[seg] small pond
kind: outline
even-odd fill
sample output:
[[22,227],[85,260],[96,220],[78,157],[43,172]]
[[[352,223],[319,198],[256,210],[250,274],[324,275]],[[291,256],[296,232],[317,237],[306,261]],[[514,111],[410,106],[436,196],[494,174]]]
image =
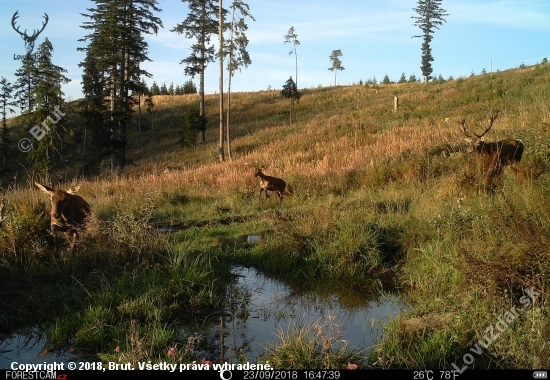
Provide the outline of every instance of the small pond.
[[68,351],[60,352],[52,352],[45,349],[44,342],[38,335],[31,333],[26,334],[16,333],[0,342],[0,369],[10,369],[11,364],[15,362],[23,364],[34,364],[75,361],[83,361],[81,357]]
[[[322,327],[323,335],[337,340],[335,347],[345,341],[349,347],[363,349],[367,353],[381,335],[383,323],[406,307],[388,288],[383,291],[379,282],[375,280],[359,285],[343,282],[331,284],[325,281],[312,280],[308,281],[284,280],[273,278],[263,274],[255,269],[242,266],[234,266],[232,270],[236,279],[228,286],[226,298],[226,309],[223,317],[217,316],[198,320],[193,328],[182,331],[182,335],[194,334],[200,339],[196,347],[200,353],[215,362],[224,361],[230,363],[250,362],[255,363],[262,361],[262,354],[268,345],[278,343],[281,332],[287,335],[299,328],[312,330],[312,326],[316,324]],[[0,369],[8,369],[12,362],[27,363],[49,363],[67,361],[84,361],[83,358],[69,352],[56,353],[46,351],[42,340],[35,335],[14,334],[0,342]]]
[[269,277],[252,268],[241,266],[234,266],[233,271],[237,276],[235,282],[228,287],[226,314],[220,321],[220,317],[205,320],[194,332],[203,337],[202,346],[206,348],[204,354],[215,361],[221,359],[232,364],[240,361],[259,362],[267,345],[280,343],[279,335],[283,332],[287,336],[298,328],[309,329],[316,324],[323,328],[323,335],[336,339],[341,342],[346,341],[348,346],[365,350],[365,355],[381,335],[383,325],[389,317],[393,317],[406,307],[397,296],[386,290],[382,294],[379,282],[375,280],[369,283],[358,286],[345,282],[331,284],[323,281],[311,281],[281,280]]

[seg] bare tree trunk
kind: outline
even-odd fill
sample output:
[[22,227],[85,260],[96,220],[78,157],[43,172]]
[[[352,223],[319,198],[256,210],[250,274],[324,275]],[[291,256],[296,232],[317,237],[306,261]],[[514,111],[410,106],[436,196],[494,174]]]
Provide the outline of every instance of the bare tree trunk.
[[226,127],[226,133],[227,147],[228,157],[231,161],[232,159],[232,155],[230,143],[230,118],[231,96],[231,70],[230,73],[228,80],[228,85],[227,102],[227,106]]
[[[205,67],[203,61],[204,63],[204,56],[200,65],[201,66],[200,75],[200,87],[199,91],[200,101],[200,115],[204,117],[205,117],[205,110],[204,103],[205,99],[204,92],[204,75]],[[200,143],[202,144],[206,143],[205,130],[201,130],[201,139]]]
[[[125,45],[123,45],[123,49],[121,55],[121,89],[120,94],[121,98],[122,114],[119,122],[120,130],[120,136],[118,158],[117,164],[120,169],[124,169],[126,162],[126,153],[127,119],[130,113],[129,94],[128,81],[129,83],[129,71],[130,57]],[[132,22],[131,15],[132,5],[131,1],[124,3],[125,8],[124,21],[125,25],[123,30],[126,30],[128,25]],[[131,37],[125,34],[123,38],[124,43]]]
[[[111,89],[110,94],[111,96],[110,103],[111,121],[113,121],[113,117],[115,110],[115,98],[116,94],[115,87],[114,72],[114,68],[112,68],[111,75],[111,85],[110,83]],[[114,130],[111,134],[111,152],[110,163],[111,173],[114,173],[116,170],[116,154],[114,142],[116,134]]]
[[222,0],[219,0],[219,61],[219,144],[218,149],[220,162],[224,162],[224,139],[223,106],[223,25]]
[[[233,73],[232,61],[233,57],[233,52],[231,48],[229,51],[229,66],[228,70],[229,74],[228,81],[227,104],[226,128],[227,150],[229,159],[232,160],[232,155],[230,141],[230,120],[231,98],[231,81]],[[230,41],[233,42],[233,26],[235,14],[235,10],[233,7],[232,19],[231,23],[232,23],[230,38]]]
[[87,122],[84,127],[84,132],[83,151],[83,158],[82,175],[83,177],[86,173],[87,165]]
[[141,97],[141,91],[139,91],[138,94],[138,131],[141,132]]
[[296,65],[296,74],[295,72],[296,78],[295,83],[296,85],[297,90],[298,88],[298,67],[297,56],[296,45],[296,41],[294,44],[294,50]]
[[292,123],[292,112],[293,104],[293,100],[291,97],[290,102],[290,126]]

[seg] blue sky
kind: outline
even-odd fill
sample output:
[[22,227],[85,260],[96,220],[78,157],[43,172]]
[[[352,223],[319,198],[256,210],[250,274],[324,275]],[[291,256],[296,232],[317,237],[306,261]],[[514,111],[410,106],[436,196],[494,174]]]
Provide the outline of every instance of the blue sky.
[[[291,74],[295,78],[295,56],[289,55],[292,45],[284,42],[284,36],[293,25],[301,45],[297,46],[298,62],[298,86],[302,88],[333,85],[334,78],[329,57],[333,50],[340,49],[343,54],[340,58],[345,69],[337,74],[337,84],[345,85],[375,77],[380,82],[386,74],[396,82],[404,71],[407,78],[413,73],[420,78],[421,38],[410,38],[420,33],[412,18],[417,0],[346,0],[336,1],[314,0],[245,0],[256,21],[249,20],[248,38],[252,65],[235,74],[232,83],[232,91],[249,91],[264,90],[270,87],[280,89]],[[550,58],[550,0],[443,0],[442,6],[447,12],[446,22],[436,31],[432,42],[434,75],[464,77],[486,70],[501,70],[539,63],[546,57]],[[54,46],[54,63],[68,70],[67,76],[73,81],[63,87],[67,101],[81,98],[81,71],[78,66],[85,56],[76,49],[85,45],[77,41],[87,33],[80,27],[86,19],[80,15],[95,4],[87,0],[60,1],[30,0],[0,2],[0,75],[13,82],[15,78],[14,73],[21,63],[12,57],[25,52],[24,42],[11,26],[13,13],[19,11],[18,25],[29,34],[40,27],[45,13],[49,15],[49,23],[37,39],[34,50],[47,37]],[[179,62],[189,55],[191,41],[169,30],[185,19],[187,12],[186,4],[178,0],[158,0],[158,6],[163,10],[157,16],[162,19],[164,27],[158,34],[146,36],[149,46],[149,56],[153,61],[142,66],[154,76],[148,82],[183,84],[187,79]],[[215,93],[218,88],[218,63],[211,63],[206,72],[206,93]],[[224,6],[228,7],[231,0],[224,0]],[[193,79],[198,86],[198,76]]]

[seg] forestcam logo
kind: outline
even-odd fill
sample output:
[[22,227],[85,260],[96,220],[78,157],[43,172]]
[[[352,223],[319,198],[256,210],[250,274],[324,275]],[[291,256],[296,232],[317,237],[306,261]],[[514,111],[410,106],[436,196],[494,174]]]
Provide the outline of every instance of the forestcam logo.
[[25,43],[26,54],[22,56],[23,55],[18,55],[14,54],[14,60],[36,58],[32,53],[36,39],[46,26],[49,20],[48,14],[44,13],[45,22],[43,22],[41,30],[35,29],[32,35],[27,35],[27,29],[22,33],[16,25],[16,20],[19,16],[18,15],[18,10],[13,15],[11,23],[14,30],[21,35]]

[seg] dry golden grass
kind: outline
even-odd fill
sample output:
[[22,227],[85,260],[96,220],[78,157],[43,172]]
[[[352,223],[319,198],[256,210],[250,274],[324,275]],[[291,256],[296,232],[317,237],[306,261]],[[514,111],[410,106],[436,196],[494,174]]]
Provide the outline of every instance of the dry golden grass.
[[[217,95],[206,96],[207,144],[184,148],[178,144],[178,127],[187,106],[198,101],[197,96],[155,96],[155,127],[152,131],[146,119],[144,131],[130,128],[128,158],[134,162],[117,175],[105,173],[95,178],[74,178],[83,184],[79,192],[91,205],[99,221],[111,221],[119,212],[130,215],[152,204],[152,217],[161,222],[206,220],[215,224],[228,214],[241,222],[218,234],[206,228],[190,239],[202,249],[287,272],[301,265],[313,276],[363,276],[373,268],[390,267],[398,276],[391,279],[410,290],[405,296],[413,307],[414,317],[432,313],[453,317],[452,326],[425,336],[395,334],[381,358],[398,366],[441,366],[441,356],[456,357],[503,306],[502,288],[510,287],[509,302],[515,302],[519,287],[528,285],[544,291],[548,286],[548,214],[548,177],[550,159],[550,65],[499,73],[426,86],[417,83],[371,87],[359,86],[307,89],[296,106],[292,126],[288,119],[289,104],[276,90],[232,95],[232,160],[218,162]],[[489,111],[500,108],[501,114],[486,140],[494,141],[509,137],[521,139],[525,145],[522,164],[488,180],[476,155],[468,155],[456,121],[466,117],[470,130],[483,131]],[[532,320],[540,331],[548,317],[530,316],[516,328],[527,335],[497,352],[519,367],[535,363],[532,353],[541,349],[539,338],[527,325]],[[265,166],[265,174],[282,178],[295,190],[280,206],[278,200],[257,200],[259,185],[253,175],[255,166]],[[32,209],[46,209],[46,202],[29,181],[5,192],[14,210],[26,204]],[[265,237],[256,247],[239,246],[239,237],[252,231]],[[393,96],[400,98],[400,110],[393,112]],[[519,342],[528,346],[525,352],[520,351]]]

